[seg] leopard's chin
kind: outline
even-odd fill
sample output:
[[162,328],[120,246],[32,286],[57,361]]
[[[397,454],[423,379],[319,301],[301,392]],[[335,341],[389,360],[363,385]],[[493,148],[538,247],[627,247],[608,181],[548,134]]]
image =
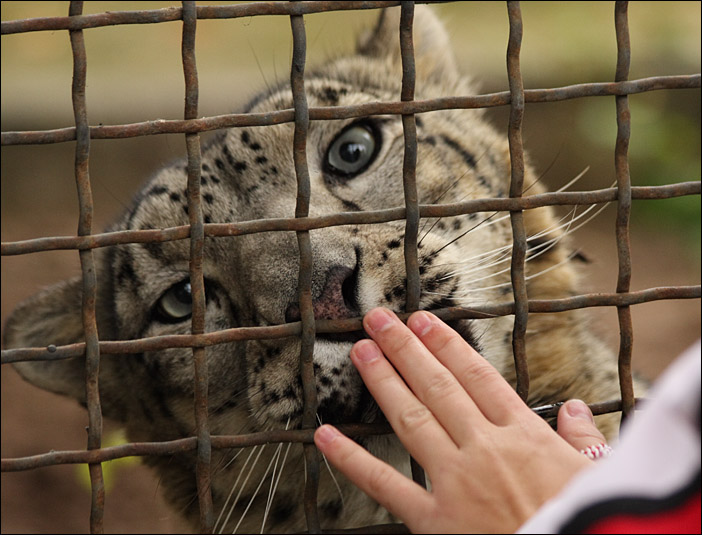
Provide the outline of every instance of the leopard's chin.
[[357,393],[358,395],[357,402],[353,404],[347,404],[339,403],[334,396],[328,397],[321,401],[318,407],[317,413],[321,423],[328,423],[333,425],[348,424],[371,423],[384,423],[387,421],[365,385],[362,382]]

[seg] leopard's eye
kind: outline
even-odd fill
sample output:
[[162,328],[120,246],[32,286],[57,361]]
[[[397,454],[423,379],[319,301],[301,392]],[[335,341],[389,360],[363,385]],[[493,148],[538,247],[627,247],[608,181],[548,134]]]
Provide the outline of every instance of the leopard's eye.
[[327,151],[326,160],[327,167],[331,172],[346,177],[352,177],[361,173],[373,162],[380,148],[381,142],[378,131],[369,123],[354,123],[342,131],[334,140]]
[[187,320],[192,315],[192,300],[191,285],[188,279],[171,286],[160,298],[156,304],[154,310],[154,315],[155,319],[163,323],[175,323]]

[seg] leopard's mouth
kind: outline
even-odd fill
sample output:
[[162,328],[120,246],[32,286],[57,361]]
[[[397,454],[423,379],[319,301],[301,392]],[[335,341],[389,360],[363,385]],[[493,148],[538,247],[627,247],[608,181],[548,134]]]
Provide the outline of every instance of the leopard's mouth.
[[[318,333],[314,336],[316,340],[346,344],[349,343],[353,344],[361,340],[370,338],[364,330],[357,330],[355,331],[332,333]],[[470,345],[480,353],[480,349],[478,340],[472,328],[472,321],[464,319],[446,320],[447,324],[454,330]]]
[[[370,338],[365,331],[361,330],[356,331],[333,333],[320,333],[316,334],[316,339],[324,341],[342,343],[354,343],[360,340]],[[467,343],[479,351],[477,339],[470,325],[470,320],[462,320],[450,320],[446,322],[451,328],[458,332]]]
[[342,343],[354,343],[363,339],[369,338],[367,334],[362,329],[357,331],[334,333],[322,333],[316,334],[316,339],[324,341]]
[[[360,423],[388,423],[379,407],[363,382],[359,381],[356,387],[356,402],[352,404],[340,403],[337,396],[332,395],[322,400],[318,408],[318,413],[322,422],[335,424]],[[474,331],[471,327],[472,320],[447,320],[448,325],[459,333],[464,340],[478,351],[480,350]],[[344,333],[318,334],[317,339],[348,344],[369,337],[363,330]],[[341,351],[348,352],[350,348],[347,344]]]
[[317,410],[321,422],[335,425],[342,424],[372,423],[385,422],[385,418],[375,401],[366,387],[362,382],[358,388],[358,398],[355,404],[340,403],[336,396],[330,396],[321,401]]
[[446,321],[446,324],[454,330],[472,347],[479,353],[481,353],[482,349],[479,342],[479,339],[472,327],[473,325],[473,320],[461,319],[453,320]]
[[[319,401],[317,412],[321,422],[335,424],[368,423],[386,423],[386,419],[365,385],[359,377],[351,381],[346,380],[341,383],[331,386],[328,379],[318,377],[319,386],[326,384],[327,388],[326,393]],[[360,340],[371,338],[363,329],[354,331],[327,333],[316,333],[315,339],[323,352],[327,352],[327,357],[332,359],[339,364],[345,361],[349,364],[349,352],[353,344]],[[472,326],[472,320],[458,319],[445,322],[452,328],[458,332],[467,343],[479,351],[478,341]],[[288,321],[299,321],[297,306],[290,306],[286,317]],[[343,389],[354,389],[353,393],[349,397],[349,392]],[[357,374],[354,368],[352,373]]]

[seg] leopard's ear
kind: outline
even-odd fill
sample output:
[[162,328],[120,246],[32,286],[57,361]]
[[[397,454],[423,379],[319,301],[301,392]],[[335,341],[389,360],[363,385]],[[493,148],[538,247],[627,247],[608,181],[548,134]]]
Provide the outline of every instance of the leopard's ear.
[[[81,315],[81,279],[76,277],[50,287],[21,303],[13,312],[5,324],[2,345],[6,348],[59,346],[84,341],[84,336]],[[72,397],[82,402],[85,400],[85,358],[73,358],[64,360],[50,361],[30,361],[18,362],[13,365],[24,379],[35,385],[47,390]]]
[[[417,78],[439,81],[447,77],[458,77],[458,71],[446,29],[442,23],[431,8],[425,5],[416,5],[414,10],[413,31],[413,41]],[[384,8],[375,27],[363,33],[360,37],[357,44],[357,50],[359,54],[379,59],[385,59],[395,68],[401,67],[401,57],[399,37],[399,31],[401,7]]]

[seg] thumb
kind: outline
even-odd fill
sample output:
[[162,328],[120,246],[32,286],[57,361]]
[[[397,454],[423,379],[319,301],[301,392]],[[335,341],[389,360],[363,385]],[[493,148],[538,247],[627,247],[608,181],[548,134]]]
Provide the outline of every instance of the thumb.
[[559,410],[557,424],[558,434],[572,446],[579,451],[589,447],[596,446],[606,442],[605,436],[601,433],[595,424],[592,413],[587,405],[581,400],[574,399],[566,402]]

